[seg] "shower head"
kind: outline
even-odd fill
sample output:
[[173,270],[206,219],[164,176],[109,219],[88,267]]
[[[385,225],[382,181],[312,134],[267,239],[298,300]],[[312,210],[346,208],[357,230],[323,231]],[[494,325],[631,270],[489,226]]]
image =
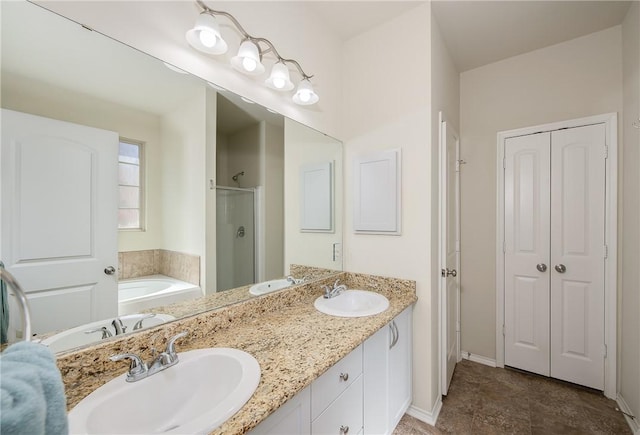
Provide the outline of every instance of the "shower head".
[[244,176],[245,172],[243,171],[236,173],[232,178],[233,181],[238,182],[238,177],[240,176]]

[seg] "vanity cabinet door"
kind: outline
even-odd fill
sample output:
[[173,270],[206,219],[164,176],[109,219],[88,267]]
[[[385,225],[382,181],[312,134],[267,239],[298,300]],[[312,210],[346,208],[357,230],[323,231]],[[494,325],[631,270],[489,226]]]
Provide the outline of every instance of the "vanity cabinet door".
[[252,435],[309,435],[311,430],[310,401],[310,386],[289,400],[272,414],[264,420],[249,433]]
[[408,307],[389,324],[365,341],[363,362],[364,380],[364,434],[391,434],[401,418],[411,403],[412,393],[411,351],[412,347],[412,307]]
[[394,319],[396,334],[395,344],[389,350],[389,390],[388,394],[389,406],[390,430],[394,429],[408,408],[411,403],[412,397],[412,307],[409,307]]

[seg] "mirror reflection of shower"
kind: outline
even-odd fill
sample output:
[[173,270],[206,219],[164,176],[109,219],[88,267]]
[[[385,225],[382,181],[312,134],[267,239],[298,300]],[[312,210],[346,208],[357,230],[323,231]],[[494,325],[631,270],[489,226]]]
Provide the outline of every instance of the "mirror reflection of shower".
[[256,241],[255,236],[256,210],[255,204],[256,188],[240,188],[221,186],[216,186],[216,236],[217,280],[216,284],[217,292],[254,283],[256,281],[255,270]]
[[242,171],[237,173],[233,176],[232,175],[232,179],[238,186],[236,187],[241,187],[240,182],[238,178],[240,177],[238,176],[244,176],[246,172]]

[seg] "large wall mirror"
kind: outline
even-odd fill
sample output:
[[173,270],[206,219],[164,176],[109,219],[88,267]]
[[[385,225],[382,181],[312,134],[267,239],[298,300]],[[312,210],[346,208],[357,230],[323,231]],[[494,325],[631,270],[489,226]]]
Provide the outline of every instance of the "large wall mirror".
[[[1,84],[2,127],[0,211],[0,259],[27,291],[33,317],[33,331],[45,340],[52,332],[69,331],[67,344],[51,348],[60,352],[116,335],[245,300],[281,288],[324,277],[342,269],[342,143],[127,46],[26,1],[1,2],[2,35]],[[8,335],[10,340],[21,340],[20,314],[11,310]]]

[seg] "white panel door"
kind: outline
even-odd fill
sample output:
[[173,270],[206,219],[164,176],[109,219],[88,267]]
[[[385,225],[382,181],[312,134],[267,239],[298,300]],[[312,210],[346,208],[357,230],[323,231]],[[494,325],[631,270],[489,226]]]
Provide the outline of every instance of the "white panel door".
[[460,331],[460,239],[460,223],[459,212],[460,208],[459,169],[459,136],[445,120],[440,125],[441,154],[440,173],[441,184],[440,199],[441,214],[440,219],[440,251],[442,274],[440,287],[441,301],[442,329],[444,333],[442,340],[442,394],[446,395],[457,363],[460,355],[459,337]]
[[117,315],[117,274],[107,275],[103,270],[110,266],[117,266],[117,187],[118,133],[111,132],[3,109],[2,116],[1,179],[1,230],[0,255],[8,270],[15,275],[26,291],[31,305],[34,334],[76,326],[80,324]]
[[605,154],[605,125],[593,125],[556,131],[552,133],[551,245],[551,369],[551,376],[600,390],[604,390],[604,304]]
[[540,133],[532,135],[509,138],[505,143],[505,288],[504,298],[505,322],[504,326],[505,342],[505,364],[543,375],[549,376],[549,271],[550,197],[550,133]]

